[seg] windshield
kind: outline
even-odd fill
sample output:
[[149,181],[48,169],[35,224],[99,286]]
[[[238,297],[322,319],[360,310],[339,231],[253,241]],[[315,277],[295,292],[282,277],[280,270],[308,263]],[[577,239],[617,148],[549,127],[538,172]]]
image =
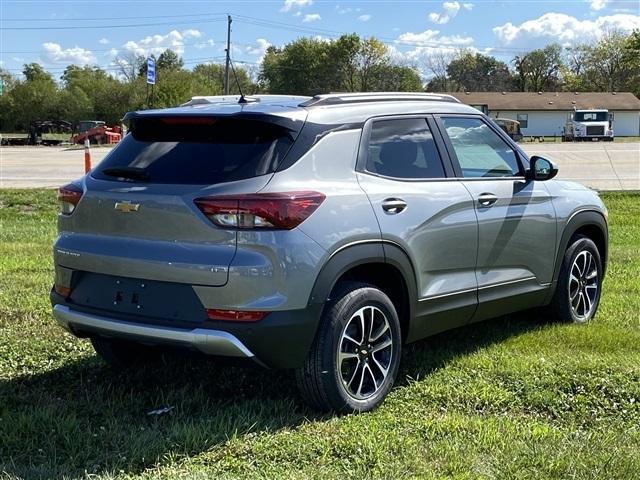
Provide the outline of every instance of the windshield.
[[130,132],[96,168],[92,173],[92,177],[104,180],[146,181],[155,183],[211,185],[273,173],[286,155],[293,142],[290,131],[283,127],[264,121],[241,119],[222,119],[211,117],[164,117],[135,122]]
[[576,122],[604,122],[608,121],[609,117],[608,112],[602,111],[590,111],[588,112],[576,112],[574,117]]

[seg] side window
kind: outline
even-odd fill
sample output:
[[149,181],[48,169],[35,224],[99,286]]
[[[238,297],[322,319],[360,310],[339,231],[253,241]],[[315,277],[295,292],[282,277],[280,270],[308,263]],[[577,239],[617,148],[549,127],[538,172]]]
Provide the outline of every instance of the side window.
[[476,177],[507,177],[520,175],[520,169],[515,152],[501,137],[488,127],[482,120],[474,118],[443,117],[442,121],[447,134],[451,142],[462,171],[463,177],[471,178]]
[[527,128],[528,126],[528,114],[517,114],[517,121],[520,123],[520,127],[523,128]]
[[371,134],[369,141],[366,168],[369,172],[400,179],[418,179],[441,178],[445,177],[443,165],[431,132],[425,118],[379,120],[373,123]]

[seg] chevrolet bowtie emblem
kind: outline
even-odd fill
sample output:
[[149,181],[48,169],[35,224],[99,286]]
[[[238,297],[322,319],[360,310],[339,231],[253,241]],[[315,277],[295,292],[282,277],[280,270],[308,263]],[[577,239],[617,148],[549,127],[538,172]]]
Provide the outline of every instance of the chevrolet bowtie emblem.
[[131,203],[130,201],[124,201],[120,202],[116,202],[114,208],[119,211],[125,213],[136,212],[139,210],[140,204]]

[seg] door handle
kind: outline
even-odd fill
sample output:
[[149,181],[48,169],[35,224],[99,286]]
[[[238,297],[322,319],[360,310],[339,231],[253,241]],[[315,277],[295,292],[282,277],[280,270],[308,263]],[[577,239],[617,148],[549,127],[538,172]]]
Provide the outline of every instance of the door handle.
[[407,204],[404,200],[396,198],[387,198],[382,203],[382,207],[385,212],[389,214],[396,214],[401,212],[407,208]]
[[489,193],[481,193],[478,198],[478,202],[481,206],[488,207],[492,206],[498,199],[498,198],[495,194]]

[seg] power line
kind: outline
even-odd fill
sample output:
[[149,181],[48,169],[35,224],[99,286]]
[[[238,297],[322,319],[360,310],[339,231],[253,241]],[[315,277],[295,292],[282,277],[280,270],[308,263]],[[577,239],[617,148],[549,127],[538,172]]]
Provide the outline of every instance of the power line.
[[146,16],[136,17],[126,16],[128,17],[97,17],[91,18],[87,17],[79,18],[10,18],[4,18],[3,22],[11,21],[20,22],[44,22],[48,21],[55,22],[60,22],[91,21],[118,20],[150,19],[167,18],[203,17],[204,16],[226,16],[226,13],[214,13],[210,12],[208,13],[202,12],[204,13],[192,14],[169,15]]
[[[163,45],[151,46],[146,47],[147,50],[152,49],[158,49],[162,48],[167,49],[173,49],[185,47],[212,46],[210,42],[217,43],[222,43],[222,40],[218,40],[210,39],[210,40],[201,42],[193,43],[187,43],[164,46]],[[43,50],[36,50],[34,51],[0,51],[0,55],[9,54],[38,54],[43,53]],[[108,49],[86,49],[94,53],[100,53],[109,52],[114,49],[118,50],[123,47],[113,47]],[[236,44],[243,46],[250,46],[247,44]],[[144,47],[140,47],[144,49]]]
[[200,20],[196,19],[187,21],[148,23],[144,23],[120,25],[84,25],[66,26],[44,27],[4,27],[0,28],[0,31],[13,31],[36,30],[69,30],[86,29],[127,28],[170,25],[210,23],[226,21],[224,18],[213,18],[211,19],[202,19]]

